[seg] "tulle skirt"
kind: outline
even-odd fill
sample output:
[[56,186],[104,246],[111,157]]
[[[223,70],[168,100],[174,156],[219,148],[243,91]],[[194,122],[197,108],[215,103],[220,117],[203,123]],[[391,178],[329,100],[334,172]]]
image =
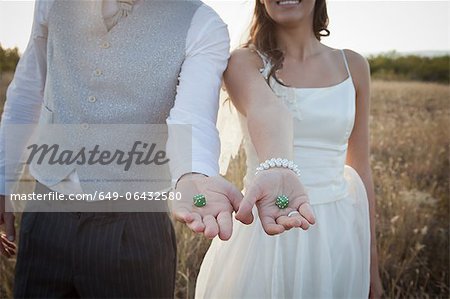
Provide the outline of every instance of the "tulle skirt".
[[[317,223],[307,230],[293,229],[277,236],[270,236],[265,233],[258,218],[250,225],[245,225],[235,220],[232,238],[228,241],[221,241],[218,237],[214,239],[203,261],[197,281],[195,298],[344,298],[367,298],[369,293],[370,271],[370,226],[367,193],[360,177],[353,168],[346,165],[344,175],[349,187],[349,196],[333,202],[313,205]],[[254,216],[258,215],[254,209]]]

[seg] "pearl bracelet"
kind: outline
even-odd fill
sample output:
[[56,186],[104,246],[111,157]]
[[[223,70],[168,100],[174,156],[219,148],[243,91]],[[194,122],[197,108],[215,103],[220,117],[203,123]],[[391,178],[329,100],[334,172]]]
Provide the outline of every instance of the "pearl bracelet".
[[257,174],[261,171],[266,170],[272,168],[286,168],[291,170],[295,172],[297,176],[300,176],[300,170],[299,170],[297,165],[292,161],[285,159],[277,158],[274,158],[267,160],[264,162],[259,164],[259,165],[256,169],[256,174]]

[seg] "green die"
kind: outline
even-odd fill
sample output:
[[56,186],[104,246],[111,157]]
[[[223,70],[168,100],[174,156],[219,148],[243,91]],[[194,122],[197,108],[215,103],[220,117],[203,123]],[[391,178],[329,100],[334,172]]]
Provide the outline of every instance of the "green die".
[[276,202],[275,203],[278,208],[283,209],[287,208],[289,204],[289,200],[287,196],[283,195],[281,195],[276,198]]
[[196,207],[204,207],[206,204],[206,197],[202,194],[198,194],[193,197],[193,202]]

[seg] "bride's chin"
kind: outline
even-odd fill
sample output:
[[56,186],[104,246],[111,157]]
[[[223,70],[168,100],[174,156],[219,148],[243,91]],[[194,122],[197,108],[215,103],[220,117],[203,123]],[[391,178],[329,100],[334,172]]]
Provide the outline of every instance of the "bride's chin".
[[274,19],[275,23],[279,26],[286,27],[294,27],[298,26],[302,23],[303,17],[295,16],[276,16],[278,17]]

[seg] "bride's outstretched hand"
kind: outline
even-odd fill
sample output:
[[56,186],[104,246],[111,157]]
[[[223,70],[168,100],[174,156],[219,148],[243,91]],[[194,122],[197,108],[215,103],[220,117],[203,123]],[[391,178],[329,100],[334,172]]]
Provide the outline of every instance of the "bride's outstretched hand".
[[179,180],[175,191],[181,193],[181,200],[177,201],[173,201],[172,212],[175,218],[179,221],[185,223],[189,228],[195,232],[204,234],[207,238],[211,239],[218,235],[223,240],[227,240],[231,237],[232,231],[232,213],[238,209],[243,196],[241,192],[232,184],[220,176],[209,177],[199,174],[189,174]]
[[247,191],[240,205],[236,218],[245,224],[249,224],[253,222],[252,208],[256,204],[258,210],[258,214],[265,232],[270,235],[278,234],[295,227],[299,227],[305,230],[311,225],[315,223],[315,217],[309,202],[306,192],[297,175],[291,170],[283,168],[272,168],[258,173],[253,182]]

